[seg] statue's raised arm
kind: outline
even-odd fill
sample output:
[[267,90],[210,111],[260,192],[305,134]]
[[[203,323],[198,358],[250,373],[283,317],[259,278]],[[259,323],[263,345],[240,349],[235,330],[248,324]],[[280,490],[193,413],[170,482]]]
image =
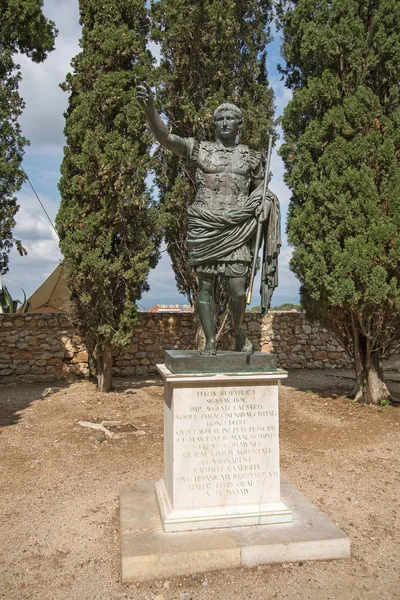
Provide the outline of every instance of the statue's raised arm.
[[140,105],[144,108],[148,123],[157,141],[169,150],[181,157],[187,158],[187,144],[185,139],[171,133],[161,118],[156,109],[154,102],[154,97],[151,88],[145,81],[136,86],[137,94],[137,98]]

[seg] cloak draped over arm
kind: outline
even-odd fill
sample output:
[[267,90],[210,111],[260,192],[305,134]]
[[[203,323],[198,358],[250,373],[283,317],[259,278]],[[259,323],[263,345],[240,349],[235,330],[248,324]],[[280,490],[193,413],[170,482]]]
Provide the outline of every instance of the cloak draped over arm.
[[[200,206],[193,205],[188,208],[188,237],[189,265],[194,266],[209,262],[218,261],[246,243],[254,253],[254,240],[258,221],[254,213],[263,199],[260,185],[249,197],[242,208],[219,214],[214,214]],[[278,284],[278,256],[281,244],[280,211],[278,198],[268,190],[266,199],[271,205],[269,216],[263,227],[263,236],[264,240],[261,269],[261,306],[263,315],[269,309],[273,291]]]
[[278,285],[278,257],[282,243],[281,236],[281,221],[279,200],[272,192],[268,191],[267,196],[271,203],[271,207],[268,220],[264,225],[263,231],[264,237],[263,251],[261,265],[261,281],[260,285],[261,303],[261,312],[264,316],[270,307],[272,295],[274,290]]

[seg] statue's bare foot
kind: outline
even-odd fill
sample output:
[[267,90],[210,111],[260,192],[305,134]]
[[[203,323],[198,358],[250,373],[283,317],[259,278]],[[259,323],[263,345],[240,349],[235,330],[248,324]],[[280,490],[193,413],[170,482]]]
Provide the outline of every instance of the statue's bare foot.
[[252,353],[253,351],[253,345],[251,341],[247,338],[243,332],[240,332],[238,336],[236,338],[236,351],[238,351],[248,353]]
[[206,344],[203,350],[201,350],[200,354],[204,356],[209,356],[216,355],[216,342],[215,338],[211,338]]

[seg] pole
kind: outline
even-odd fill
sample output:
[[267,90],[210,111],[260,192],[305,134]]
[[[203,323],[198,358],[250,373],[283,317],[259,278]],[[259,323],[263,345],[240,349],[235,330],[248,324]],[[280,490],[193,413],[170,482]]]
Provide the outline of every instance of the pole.
[[268,182],[270,167],[272,148],[272,137],[270,134],[269,138],[267,156],[266,166],[264,180],[262,200],[263,209],[258,218],[258,222],[256,236],[256,240],[254,249],[254,253],[252,266],[249,284],[246,301],[247,306],[251,303],[252,296],[257,265],[258,256],[261,245],[261,241],[262,227],[263,226],[262,219],[265,208],[265,203],[266,195],[268,188]]

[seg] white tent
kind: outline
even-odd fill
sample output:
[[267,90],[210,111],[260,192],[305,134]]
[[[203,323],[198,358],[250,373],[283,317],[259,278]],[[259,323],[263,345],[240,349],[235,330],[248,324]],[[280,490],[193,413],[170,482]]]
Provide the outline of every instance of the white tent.
[[68,291],[64,277],[64,267],[61,262],[49,276],[41,285],[30,297],[28,300],[30,304],[29,313],[58,313],[65,312],[68,299]]

